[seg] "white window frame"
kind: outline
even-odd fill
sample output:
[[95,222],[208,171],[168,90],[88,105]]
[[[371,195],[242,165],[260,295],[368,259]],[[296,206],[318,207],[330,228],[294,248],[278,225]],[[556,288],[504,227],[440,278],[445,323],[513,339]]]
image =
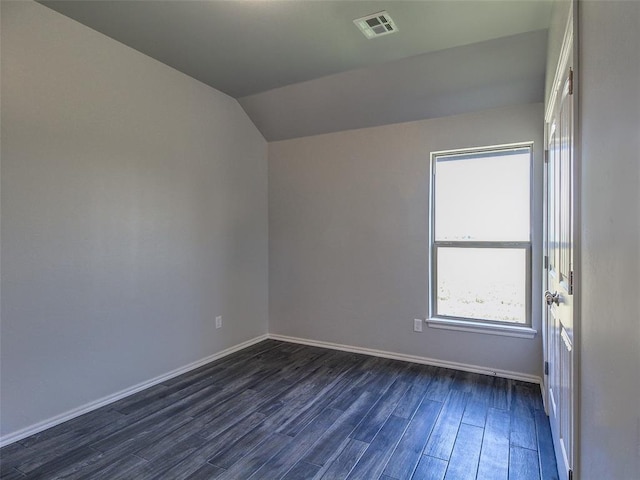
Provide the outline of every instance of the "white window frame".
[[[429,327],[497,335],[528,338],[533,338],[538,332],[532,328],[532,238],[534,215],[533,204],[534,186],[533,182],[534,176],[534,157],[533,142],[525,142],[472,148],[438,151],[432,152],[430,156],[430,208],[429,225],[430,229],[429,240],[430,269],[429,276],[429,314],[426,321]],[[514,150],[520,150],[528,147],[530,156],[530,173],[529,177],[530,187],[529,216],[530,220],[528,241],[435,241],[435,175],[437,158],[445,156],[464,156],[494,152]],[[437,314],[437,250],[442,247],[455,248],[488,248],[523,249],[525,253],[525,289],[526,293],[525,304],[525,324],[519,323],[458,317]]]

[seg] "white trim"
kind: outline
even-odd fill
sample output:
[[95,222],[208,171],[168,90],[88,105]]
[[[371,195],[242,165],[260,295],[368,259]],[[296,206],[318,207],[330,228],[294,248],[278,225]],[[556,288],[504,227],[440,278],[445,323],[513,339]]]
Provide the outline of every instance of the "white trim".
[[531,339],[537,335],[537,330],[527,326],[505,325],[462,320],[439,318],[430,318],[425,320],[429,327],[434,328],[461,331],[502,336],[525,338]]
[[517,142],[484,146],[468,147],[454,149],[450,149],[430,152],[430,156],[443,156],[449,154],[454,155],[458,154],[488,152],[495,150],[515,150],[526,147],[533,147],[534,141],[525,141],[523,142]]
[[544,411],[547,416],[549,416],[549,412],[548,401],[547,395],[545,394],[547,387],[547,385],[545,381],[546,375],[542,380],[540,386],[542,394],[542,398]]
[[104,397],[32,425],[6,435],[0,438],[0,447],[10,444],[37,433],[114,402],[165,381],[200,367],[206,364],[226,356],[260,342],[269,338],[268,334],[264,334],[231,347],[146,381],[140,383],[110,395]]
[[573,23],[574,19],[573,10],[573,3],[571,3],[569,9],[567,24],[565,28],[560,54],[554,75],[548,102],[545,107],[545,122],[548,123],[551,119],[553,113],[553,109],[555,105],[556,98],[561,87],[562,77],[570,57],[573,52],[573,40],[574,34]]
[[360,347],[313,340],[274,334],[268,334],[270,339],[319,347],[374,356],[415,363],[447,368],[505,378],[540,384],[543,380],[537,376],[518,372],[496,369],[491,369],[484,367],[473,365],[434,359],[431,358]]

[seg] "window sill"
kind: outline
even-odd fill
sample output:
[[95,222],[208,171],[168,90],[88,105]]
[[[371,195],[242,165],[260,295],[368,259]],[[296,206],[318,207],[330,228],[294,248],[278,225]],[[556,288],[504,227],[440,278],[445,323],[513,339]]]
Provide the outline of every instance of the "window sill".
[[523,338],[534,338],[537,334],[537,330],[530,327],[510,325],[503,325],[470,321],[439,318],[430,318],[425,321],[430,328],[434,328],[461,331],[485,334]]

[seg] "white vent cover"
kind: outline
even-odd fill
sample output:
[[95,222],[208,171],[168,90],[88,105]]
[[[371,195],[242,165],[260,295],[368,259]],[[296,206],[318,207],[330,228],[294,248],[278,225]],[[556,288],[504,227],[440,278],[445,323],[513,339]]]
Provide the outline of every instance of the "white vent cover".
[[397,32],[398,29],[394,22],[386,11],[376,13],[353,20],[354,23],[362,32],[369,39]]

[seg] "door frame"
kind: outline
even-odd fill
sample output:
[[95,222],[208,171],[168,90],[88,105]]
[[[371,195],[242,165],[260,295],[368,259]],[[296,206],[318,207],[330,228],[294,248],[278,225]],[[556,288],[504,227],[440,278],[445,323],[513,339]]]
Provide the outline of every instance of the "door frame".
[[[546,151],[548,143],[548,127],[552,116],[556,98],[562,88],[563,74],[571,58],[573,74],[573,167],[572,203],[573,209],[572,221],[573,245],[573,379],[572,410],[573,430],[572,434],[573,446],[572,480],[580,479],[580,402],[581,380],[581,279],[581,142],[579,52],[578,19],[579,0],[571,0],[568,18],[565,27],[560,55],[556,66],[549,96],[545,103],[544,126],[544,142]],[[543,200],[543,246],[545,259],[547,254],[547,171],[545,157]],[[547,336],[548,310],[546,302],[543,306],[543,362],[548,361]],[[542,378],[542,392],[545,409],[548,414],[548,378],[546,372]],[[547,291],[548,269],[546,264],[542,276],[542,291]]]

